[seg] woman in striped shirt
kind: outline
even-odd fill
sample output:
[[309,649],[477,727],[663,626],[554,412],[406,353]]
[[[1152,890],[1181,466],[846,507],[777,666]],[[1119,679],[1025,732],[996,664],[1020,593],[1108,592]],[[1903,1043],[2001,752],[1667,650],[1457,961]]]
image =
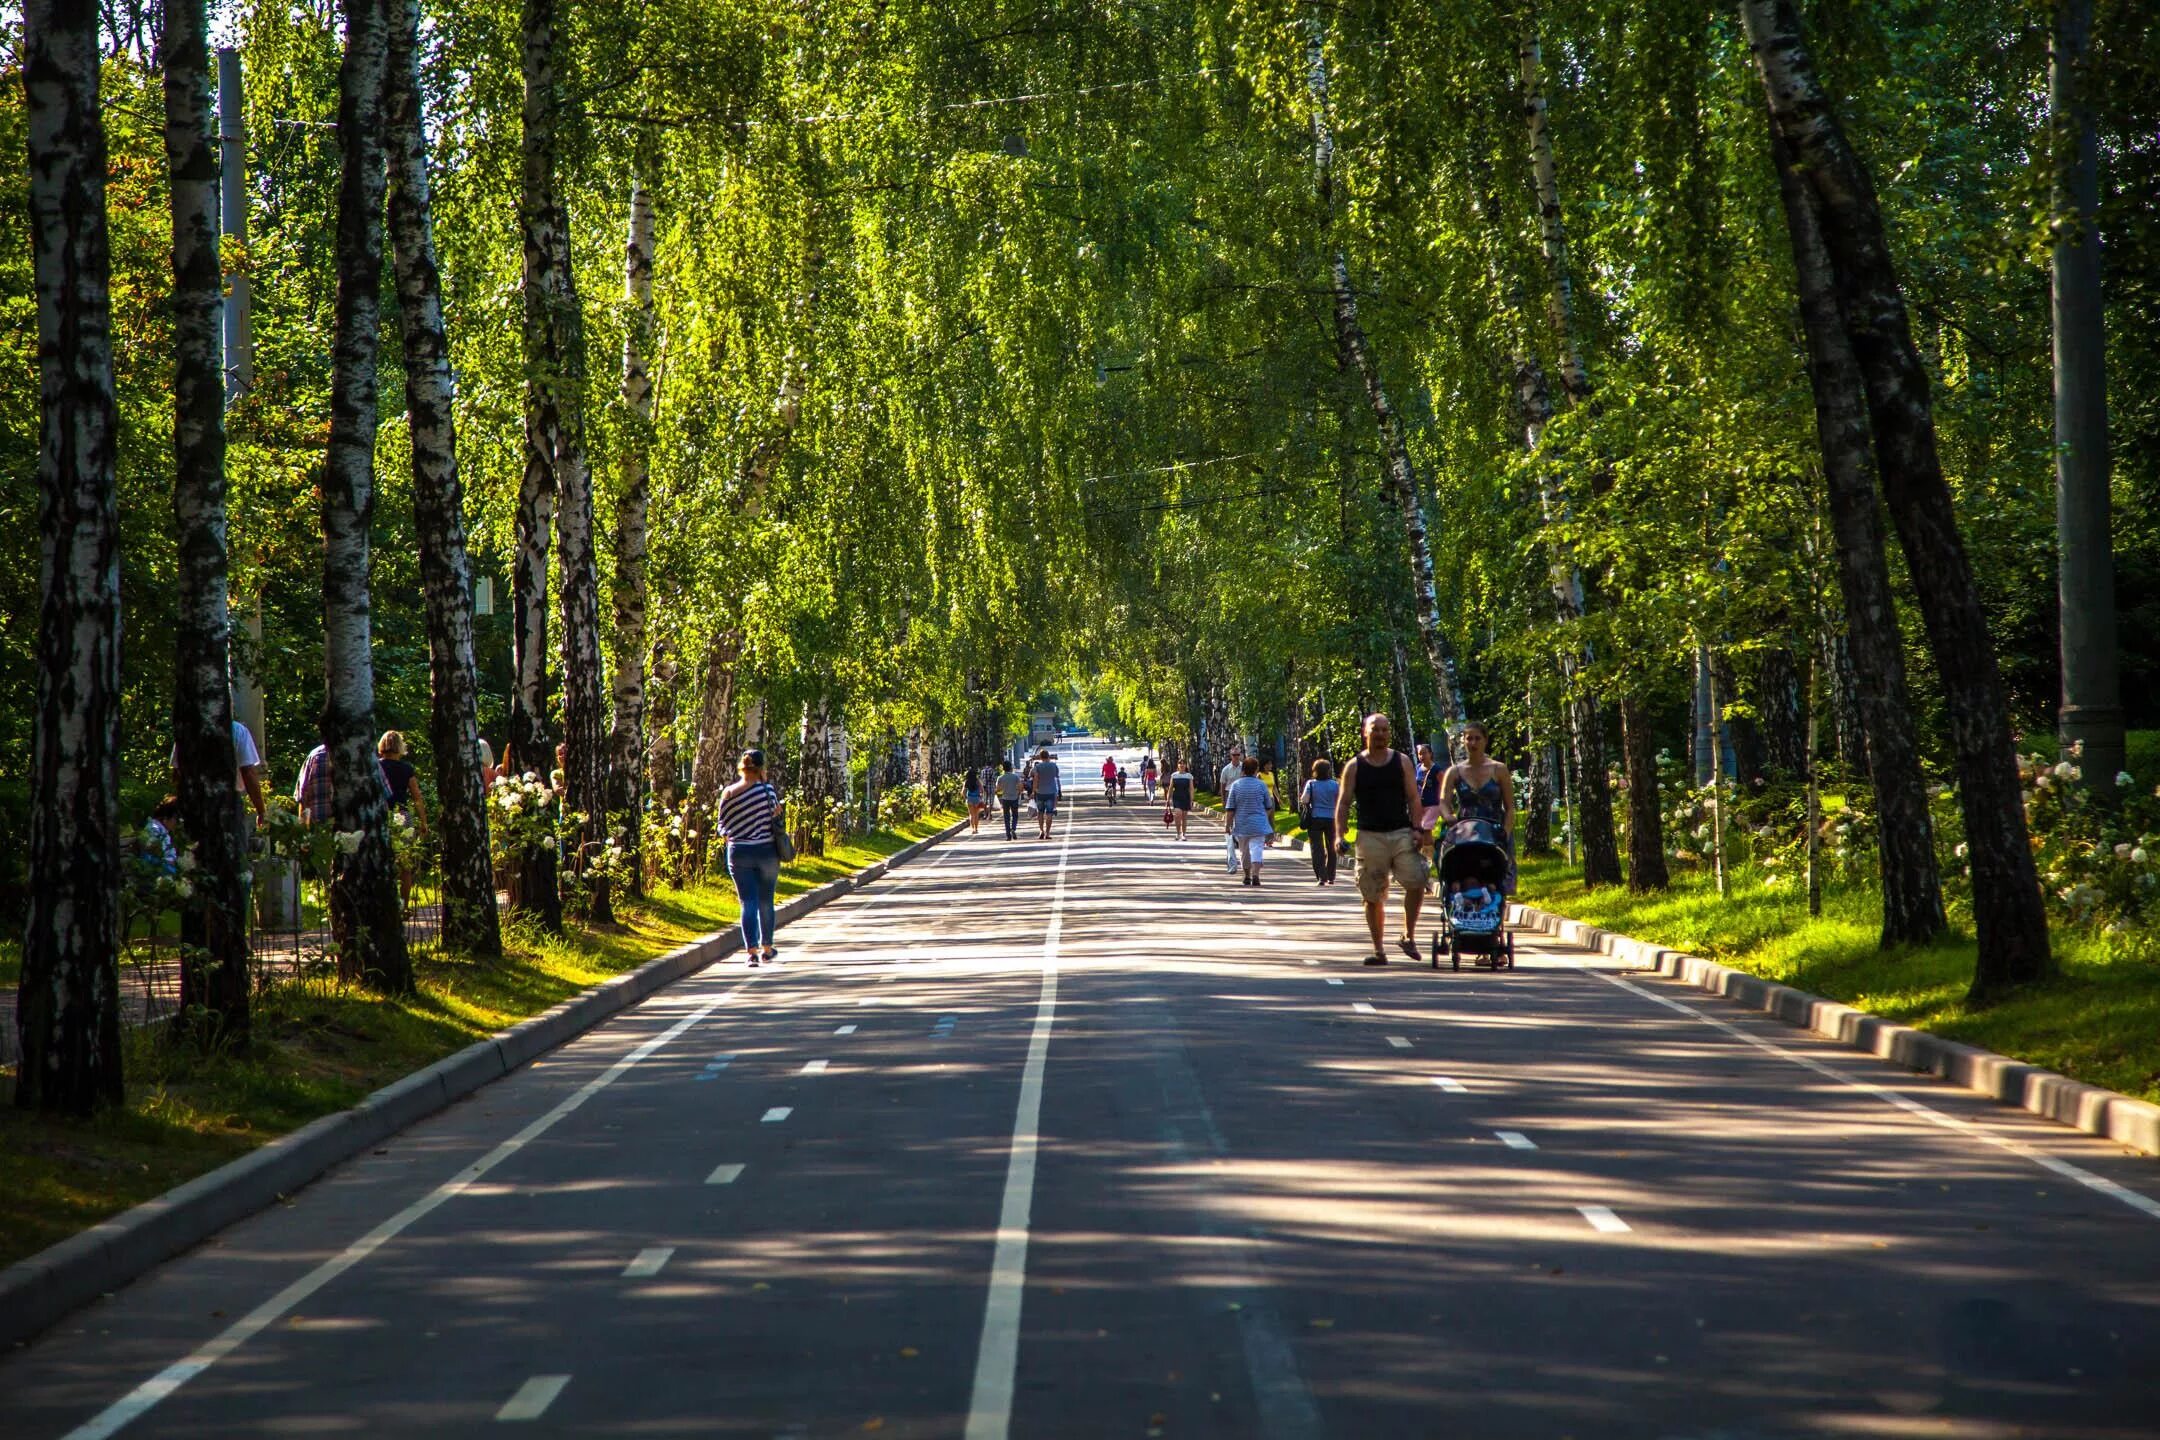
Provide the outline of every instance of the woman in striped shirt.
[[779,795],[767,778],[763,750],[751,749],[739,758],[740,779],[722,792],[719,801],[719,823],[726,840],[726,866],[738,894],[747,966],[753,968],[774,962],[774,892],[781,867],[774,834],[778,823]]

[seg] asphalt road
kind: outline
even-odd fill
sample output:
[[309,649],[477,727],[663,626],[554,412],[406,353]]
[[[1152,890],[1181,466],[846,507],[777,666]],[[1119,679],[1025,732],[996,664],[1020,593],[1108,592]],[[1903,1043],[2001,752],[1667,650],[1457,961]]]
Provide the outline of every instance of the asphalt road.
[[0,1360],[0,1436],[568,1435],[830,1437],[1671,1437],[2154,1437],[2160,1428],[2160,1170],[2148,1161],[1562,945],[1524,937],[1514,974],[1366,968],[1352,882],[1317,890],[1301,855],[1275,851],[1257,892],[1223,876],[1220,836],[1204,824],[1180,847],[1141,801],[1110,809],[1092,779],[1100,749],[1068,743],[1066,813],[1049,845],[987,826],[783,931],[780,968],[708,970],[434,1118]]

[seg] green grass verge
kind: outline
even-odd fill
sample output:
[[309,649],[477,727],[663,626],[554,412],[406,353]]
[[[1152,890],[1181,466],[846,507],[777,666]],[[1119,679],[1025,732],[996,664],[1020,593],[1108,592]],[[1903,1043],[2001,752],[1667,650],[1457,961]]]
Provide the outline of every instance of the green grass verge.
[[1975,961],[1974,943],[1964,934],[1931,946],[1884,952],[1877,947],[1881,908],[1873,891],[1857,888],[1826,890],[1822,917],[1807,916],[1804,898],[1790,889],[1767,889],[1754,872],[1741,872],[1722,899],[1708,874],[1682,872],[1664,895],[1634,896],[1617,887],[1585,891],[1575,870],[1560,860],[1532,858],[1521,866],[1520,900],[1585,923],[1683,951],[2114,1090],[2160,1103],[2160,951],[2151,935],[2118,940],[2058,928],[2053,939],[2062,975],[1983,1010],[1964,1002]]
[[[160,1030],[131,1031],[124,1042],[128,1092],[125,1106],[82,1123],[27,1114],[13,1107],[13,1072],[0,1072],[0,1264],[12,1263],[326,1114],[351,1106],[372,1091],[703,934],[734,925],[739,910],[725,880],[656,895],[637,907],[618,906],[624,923],[604,928],[573,927],[560,938],[514,929],[500,964],[429,955],[419,963],[419,994],[394,1000],[325,982],[281,986],[260,997],[252,1013],[257,1043],[247,1056],[206,1056],[168,1044]],[[960,818],[940,814],[791,863],[778,886],[783,899],[864,867]]]

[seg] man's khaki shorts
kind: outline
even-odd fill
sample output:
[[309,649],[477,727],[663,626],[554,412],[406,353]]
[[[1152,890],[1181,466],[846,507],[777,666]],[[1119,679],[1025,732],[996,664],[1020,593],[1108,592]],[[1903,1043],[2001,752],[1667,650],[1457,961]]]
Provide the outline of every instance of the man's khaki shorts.
[[1425,888],[1429,874],[1428,861],[1417,851],[1413,830],[1406,828],[1384,832],[1359,831],[1355,843],[1357,884],[1361,894],[1368,901],[1384,900],[1390,876],[1406,890]]

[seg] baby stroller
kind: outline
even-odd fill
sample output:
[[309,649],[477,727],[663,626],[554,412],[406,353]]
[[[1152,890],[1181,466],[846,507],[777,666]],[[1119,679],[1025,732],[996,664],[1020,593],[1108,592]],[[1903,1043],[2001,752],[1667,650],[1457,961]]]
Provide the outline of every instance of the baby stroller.
[[1440,925],[1430,943],[1430,967],[1438,969],[1444,947],[1451,969],[1459,970],[1466,953],[1493,969],[1514,968],[1514,943],[1505,925],[1507,884],[1513,867],[1497,826],[1486,820],[1460,819],[1447,826],[1439,843]]

